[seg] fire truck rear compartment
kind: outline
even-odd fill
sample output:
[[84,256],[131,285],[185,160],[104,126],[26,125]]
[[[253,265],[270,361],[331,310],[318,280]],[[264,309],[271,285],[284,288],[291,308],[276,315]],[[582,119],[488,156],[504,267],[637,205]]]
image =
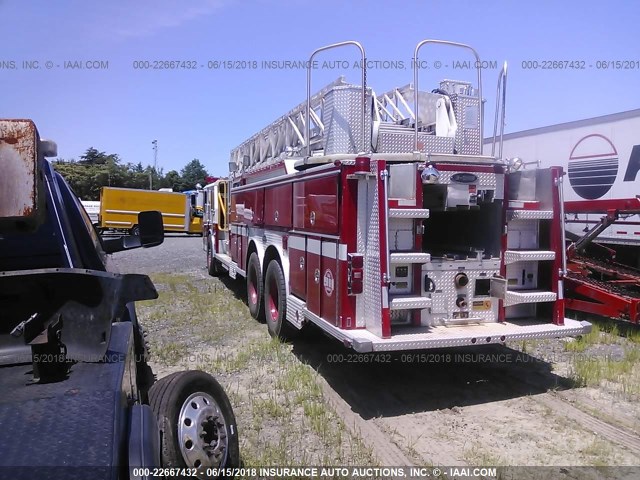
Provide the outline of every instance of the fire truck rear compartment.
[[423,252],[431,254],[431,257],[449,258],[461,260],[499,258],[501,245],[502,201],[481,204],[472,209],[467,208],[439,209],[427,206],[431,202],[430,185],[424,187],[425,193],[425,208],[430,210],[429,218],[424,220],[425,232],[423,236],[422,247]]

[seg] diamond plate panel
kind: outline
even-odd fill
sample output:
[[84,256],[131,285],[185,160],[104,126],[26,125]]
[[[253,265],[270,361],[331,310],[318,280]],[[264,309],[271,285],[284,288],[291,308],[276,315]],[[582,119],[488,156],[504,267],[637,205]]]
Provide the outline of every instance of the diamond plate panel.
[[[324,148],[324,155],[358,153],[362,151],[363,139],[361,130],[362,110],[362,94],[361,87],[350,85],[333,87],[325,96],[322,112],[322,121],[325,127]],[[369,151],[371,140],[371,108],[372,102],[370,101],[371,91],[367,88],[367,92],[364,132],[364,151]]]
[[553,210],[529,210],[509,209],[507,212],[508,221],[517,220],[549,220],[553,218]]
[[526,303],[551,302],[556,300],[557,296],[555,292],[537,291],[506,291],[505,306],[508,306]]
[[[381,267],[380,260],[382,253],[380,247],[379,202],[379,194],[377,186],[378,178],[367,179],[367,201],[366,201],[368,217],[367,222],[367,228],[365,240],[365,255],[364,290],[365,304],[364,309],[365,325],[367,329],[378,336],[382,335],[381,325],[382,321],[382,316]],[[372,162],[371,167],[373,169],[377,162]]]
[[287,305],[286,314],[287,320],[298,328],[301,328],[302,323],[301,323],[304,316],[304,310],[306,307],[306,302],[299,299],[293,295],[287,295]]
[[[357,203],[357,215],[356,240],[357,252],[363,254],[366,258],[366,241],[368,229],[368,224],[369,212],[367,207],[367,203],[369,199],[368,192],[368,187],[369,183],[365,178],[361,178],[358,182]],[[356,296],[356,327],[361,328],[365,326],[365,306],[367,298],[366,290],[362,290],[364,294]]]
[[[359,344],[372,351],[394,351],[451,347],[469,345],[501,343],[512,340],[551,338],[573,336],[588,333],[591,329],[591,325],[586,322],[581,322],[565,318],[563,326],[531,320],[513,321],[501,323],[485,323],[478,325],[470,325],[450,327],[442,326],[428,328],[427,332],[420,332],[424,328],[415,333],[398,334],[387,340],[364,336],[353,342],[355,349]],[[411,331],[410,327],[401,329]]]
[[[447,319],[453,318],[453,312],[467,312],[469,317],[479,318],[484,322],[496,322],[498,317],[498,302],[496,298],[489,297],[488,293],[475,297],[476,280],[489,280],[494,273],[499,273],[499,262],[493,261],[481,262],[475,261],[462,262],[438,263],[432,263],[422,268],[422,276],[428,275],[435,283],[435,292],[425,292],[423,279],[422,294],[431,297],[432,301],[430,312],[422,312],[421,319],[423,325],[437,325],[442,323]],[[457,288],[455,284],[455,275],[463,271],[470,280],[465,287]],[[464,296],[467,305],[464,309],[456,306],[456,301],[459,296]],[[460,270],[460,267],[466,267],[464,270]],[[473,302],[478,302],[477,306]]]
[[458,129],[455,138],[455,146],[457,154],[476,155],[482,155],[482,145],[480,131],[480,105],[478,97],[454,94],[450,96],[452,102],[454,107],[454,111],[458,125]]
[[395,297],[390,300],[390,308],[393,310],[420,309],[427,308],[431,306],[431,299],[425,297],[405,296],[400,297]]
[[[377,143],[375,151],[379,153],[410,153],[414,151],[414,130],[409,128],[393,125],[381,125],[379,130]],[[421,153],[431,153],[452,154],[454,149],[454,138],[436,136],[427,134],[423,132],[419,132],[418,137],[418,148]]]
[[396,253],[390,253],[390,260],[392,264],[401,264],[405,263],[408,264],[425,263],[429,262],[431,258],[430,254],[426,253],[418,252],[400,252]]
[[[479,189],[497,189],[497,182],[498,174],[493,173],[479,172],[473,172],[477,179],[477,183],[475,182],[473,183],[477,184]],[[463,172],[451,171],[440,171],[440,177],[437,183],[444,184],[454,184],[461,185],[461,183],[450,180],[453,175]]]
[[506,250],[505,253],[505,264],[510,264],[518,262],[533,261],[538,261],[555,260],[555,251],[529,250]]
[[507,321],[502,323],[490,322],[472,325],[456,326],[450,326],[396,327],[401,334],[396,333],[389,339],[382,339],[364,329],[354,330],[342,330],[332,325],[310,312],[305,312],[305,316],[334,337],[350,345],[356,352],[387,351],[395,351],[451,347],[469,345],[500,343],[511,340],[534,339],[573,336],[588,333],[591,329],[591,324],[564,318],[564,326],[540,321],[534,317]]
[[391,208],[389,211],[389,218],[417,218],[424,219],[429,218],[429,213],[430,213],[428,209],[424,209],[406,208],[408,209],[400,208]]
[[389,247],[390,251],[413,251],[415,242],[415,228],[413,218],[390,218],[388,227],[389,229]]

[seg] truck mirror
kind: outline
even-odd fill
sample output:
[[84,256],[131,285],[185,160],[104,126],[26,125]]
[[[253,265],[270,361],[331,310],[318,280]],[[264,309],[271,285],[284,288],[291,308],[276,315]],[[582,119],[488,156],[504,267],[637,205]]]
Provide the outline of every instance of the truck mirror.
[[44,201],[44,188],[43,175],[44,149],[49,153],[54,142],[47,142],[42,146],[35,124],[30,120],[15,120],[1,119],[0,124],[0,188],[0,232],[11,231],[33,231],[42,223],[44,216],[42,205]]
[[138,214],[138,219],[139,235],[125,235],[114,238],[103,238],[103,251],[108,254],[141,247],[147,248],[159,245],[163,243],[164,237],[162,214],[158,211],[143,211]]
[[138,224],[140,232],[140,236],[141,246],[145,248],[157,246],[163,243],[164,237],[164,229],[162,215],[160,211],[143,211],[138,214]]

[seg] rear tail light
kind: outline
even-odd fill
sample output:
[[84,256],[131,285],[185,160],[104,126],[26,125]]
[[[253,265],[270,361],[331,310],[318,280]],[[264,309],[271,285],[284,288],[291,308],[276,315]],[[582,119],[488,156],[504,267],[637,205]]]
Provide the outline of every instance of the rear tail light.
[[363,255],[359,254],[348,254],[348,293],[351,295],[361,294],[363,290]]

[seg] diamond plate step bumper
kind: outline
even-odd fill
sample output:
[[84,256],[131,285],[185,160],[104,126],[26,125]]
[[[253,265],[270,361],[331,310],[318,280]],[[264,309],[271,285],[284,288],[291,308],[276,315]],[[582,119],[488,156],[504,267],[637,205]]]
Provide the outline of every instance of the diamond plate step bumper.
[[531,250],[506,250],[505,253],[505,264],[510,264],[518,262],[527,261],[538,261],[555,260],[555,251]]
[[587,334],[591,331],[591,323],[564,318],[564,325],[556,325],[549,323],[540,323],[534,319],[514,320],[502,323],[485,323],[474,325],[425,327],[398,327],[394,330],[400,332],[385,340],[364,329],[352,330],[342,330],[316,317],[310,320],[318,324],[321,328],[358,352],[418,350],[419,349],[444,348],[472,345],[500,344],[512,340],[551,338],[557,338]]

